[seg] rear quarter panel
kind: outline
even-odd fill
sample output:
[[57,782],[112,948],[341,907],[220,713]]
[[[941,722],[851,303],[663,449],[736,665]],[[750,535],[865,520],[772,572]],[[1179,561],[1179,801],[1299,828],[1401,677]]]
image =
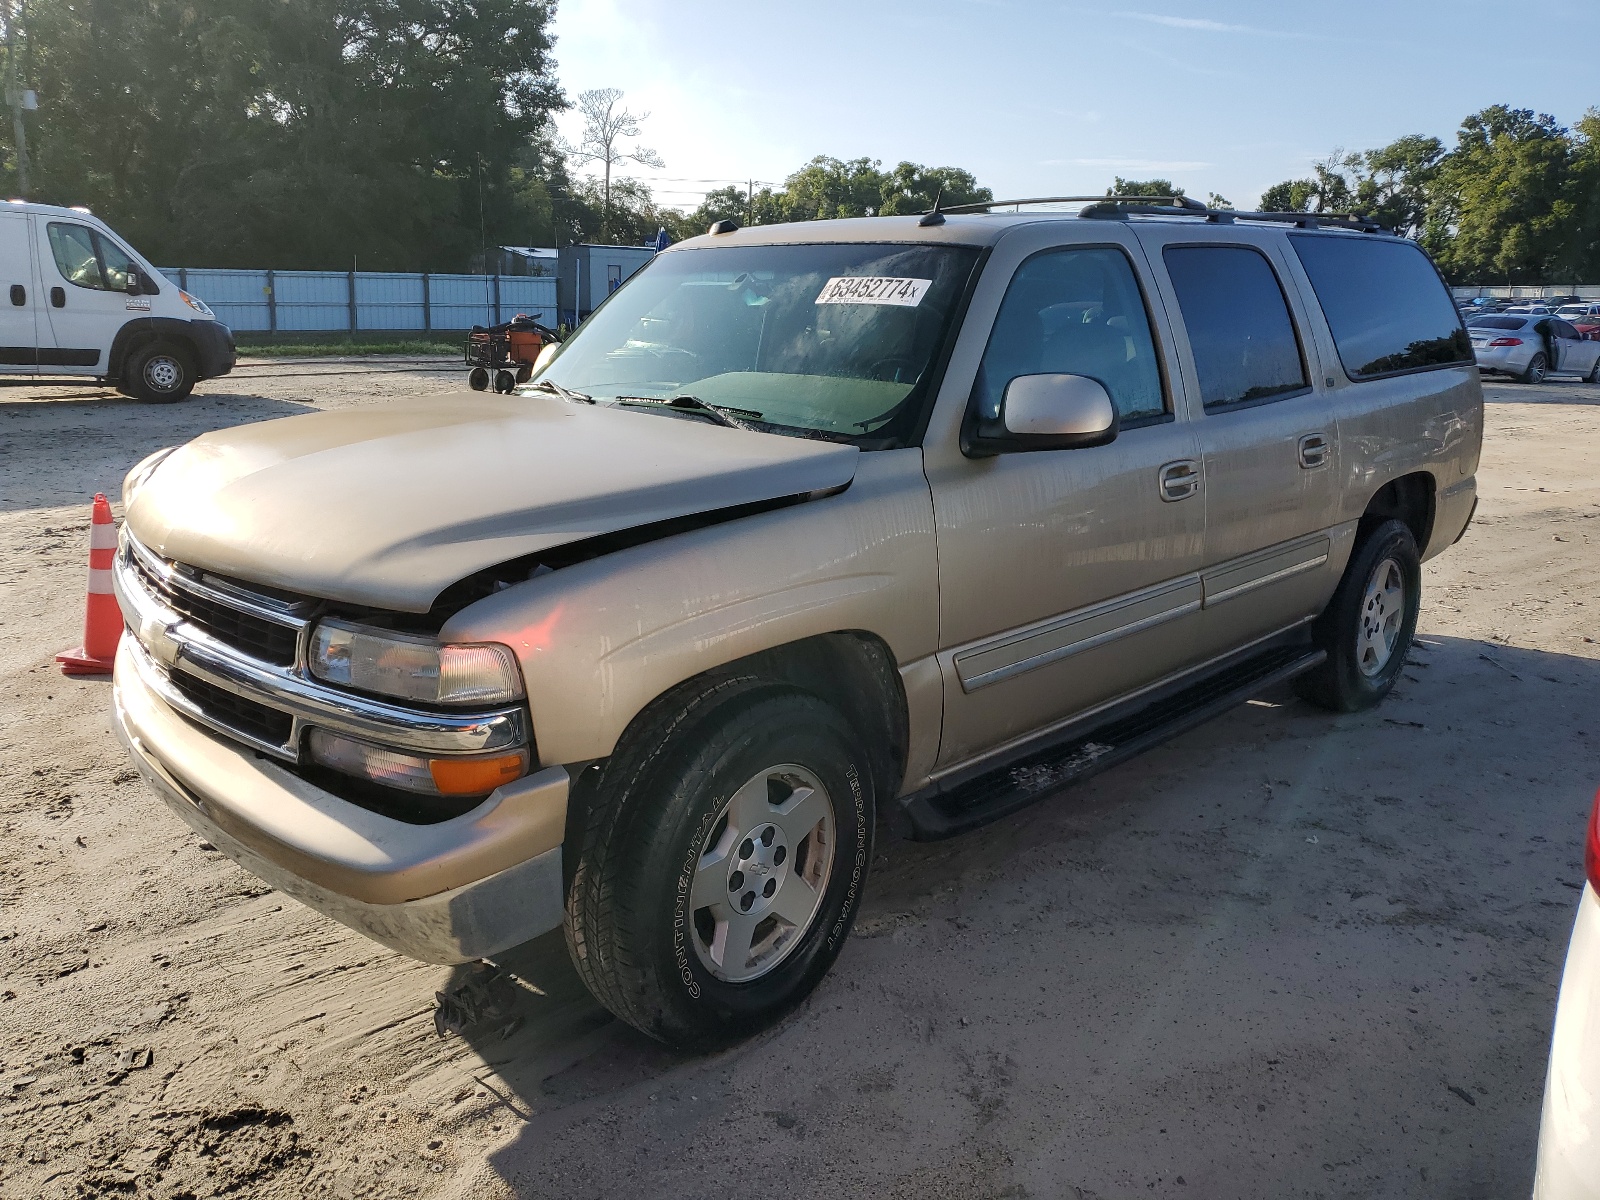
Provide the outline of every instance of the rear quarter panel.
[[[1358,521],[1375,494],[1389,481],[1414,473],[1425,473],[1433,480],[1434,514],[1428,543],[1420,548],[1424,560],[1451,546],[1466,525],[1476,494],[1475,478],[1483,437],[1483,393],[1475,362],[1354,382],[1346,373],[1311,283],[1292,249],[1282,257],[1304,301],[1307,323],[1324,370],[1321,383],[1331,399],[1339,437],[1339,523]],[[1355,542],[1349,538],[1342,543],[1346,557]]]

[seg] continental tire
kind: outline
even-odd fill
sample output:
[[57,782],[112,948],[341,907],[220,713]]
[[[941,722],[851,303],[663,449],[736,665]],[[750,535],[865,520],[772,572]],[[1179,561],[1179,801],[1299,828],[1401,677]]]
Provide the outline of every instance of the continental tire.
[[853,924],[872,853],[875,802],[867,759],[840,713],[811,694],[744,678],[679,692],[628,735],[625,748],[607,762],[589,800],[582,841],[568,896],[566,934],[574,965],[590,990],[610,1011],[652,1037],[680,1047],[721,1044],[769,1024],[802,1000],[830,968]]
[[124,385],[128,394],[148,403],[168,403],[180,401],[190,395],[197,379],[192,357],[182,347],[170,342],[156,341],[133,352],[127,363]]
[[1411,529],[1399,520],[1388,520],[1375,527],[1358,543],[1333,598],[1313,628],[1314,642],[1328,653],[1324,665],[1296,680],[1296,689],[1303,698],[1332,711],[1353,712],[1374,706],[1388,694],[1403,668],[1414,634],[1420,603],[1420,557]]

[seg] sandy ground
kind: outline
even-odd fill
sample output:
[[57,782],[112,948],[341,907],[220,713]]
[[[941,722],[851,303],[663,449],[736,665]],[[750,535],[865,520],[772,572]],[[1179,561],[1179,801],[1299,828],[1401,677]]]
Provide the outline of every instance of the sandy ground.
[[1188,1197],[1526,1196],[1553,1001],[1582,873],[1579,834],[1600,769],[1600,483],[1600,387],[1492,387],[1478,520],[1460,546],[1427,567],[1420,645],[1396,695],[1376,712],[1335,718],[1275,693],[998,825],[944,844],[884,843],[856,936],[814,998],[777,1030],[715,1057],[679,1058],[612,1021],[581,990],[554,935],[506,956],[517,978],[498,1015],[458,1036],[435,1033],[433,997],[471,974],[407,962],[272,892],[191,835],[133,775],[108,727],[108,685],[61,678],[50,655],[78,641],[89,499],[148,451],[219,426],[462,387],[460,374],[324,363],[243,369],[178,407],[147,407],[92,390],[0,394],[0,1193],[7,1197],[593,1196]]

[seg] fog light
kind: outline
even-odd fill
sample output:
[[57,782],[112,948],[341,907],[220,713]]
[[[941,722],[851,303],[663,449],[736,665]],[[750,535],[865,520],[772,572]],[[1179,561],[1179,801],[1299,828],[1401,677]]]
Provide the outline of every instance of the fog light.
[[527,750],[483,756],[424,757],[313,728],[308,741],[312,760],[346,774],[384,786],[430,795],[459,796],[483,795],[526,774],[529,763]]

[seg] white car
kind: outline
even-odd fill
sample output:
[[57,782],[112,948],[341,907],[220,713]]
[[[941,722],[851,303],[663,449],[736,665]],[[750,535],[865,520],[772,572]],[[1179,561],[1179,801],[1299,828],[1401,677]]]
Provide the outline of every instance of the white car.
[[227,374],[236,362],[233,333],[199,300],[170,282],[88,210],[12,201],[0,207],[0,374],[108,384],[143,401],[166,402],[184,399],[198,380]]
[[1586,884],[1581,898],[1559,994],[1541,1120],[1533,1200],[1600,1200],[1600,796],[1598,792],[1585,839]]

